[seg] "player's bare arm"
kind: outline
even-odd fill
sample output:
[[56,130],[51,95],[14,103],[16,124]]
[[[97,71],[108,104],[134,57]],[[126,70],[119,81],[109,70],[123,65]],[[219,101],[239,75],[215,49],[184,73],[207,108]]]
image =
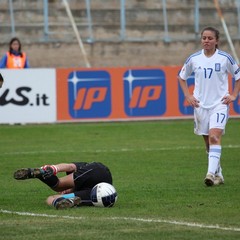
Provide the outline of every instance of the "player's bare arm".
[[194,96],[190,94],[187,83],[187,81],[182,79],[181,77],[178,77],[179,82],[182,89],[185,97],[188,103],[193,107],[199,107],[199,102]]
[[238,79],[235,83],[235,85],[233,91],[231,95],[227,95],[222,98],[223,105],[224,104],[229,104],[234,101],[235,101],[239,93],[240,89],[240,79]]

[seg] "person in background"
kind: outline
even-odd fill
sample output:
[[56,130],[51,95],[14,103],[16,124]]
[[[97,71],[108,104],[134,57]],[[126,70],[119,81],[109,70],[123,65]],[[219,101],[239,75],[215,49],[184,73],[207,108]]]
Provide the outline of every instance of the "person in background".
[[[202,50],[190,55],[184,64],[178,76],[179,82],[187,101],[194,109],[194,133],[203,137],[208,155],[208,169],[204,181],[207,186],[219,185],[224,183],[224,180],[220,163],[222,149],[221,144],[221,138],[225,131],[225,127],[229,116],[229,104],[237,99],[240,88],[240,68],[231,55],[218,49],[219,39],[219,31],[212,27],[205,27],[201,33],[201,38]],[[193,72],[195,75],[195,84],[193,94],[189,92],[187,84],[187,79]],[[231,74],[235,81],[234,88],[230,94],[229,91],[228,74]]]
[[2,76],[0,72],[0,89],[2,87],[4,80],[3,76]]
[[18,38],[14,37],[15,38],[12,38],[9,44],[9,51],[4,55],[0,61],[0,68],[17,69],[29,68],[29,62],[25,52],[22,52],[20,40]]
[[[37,178],[47,185],[58,194],[54,195],[48,197],[46,201],[49,206],[53,206],[57,209],[61,209],[70,208],[77,206],[93,206],[91,199],[91,191],[94,186],[100,182],[104,182],[112,184],[112,176],[110,170],[106,166],[99,162],[94,162],[90,163],[84,162],[75,162],[73,163],[62,163],[55,165],[45,165],[39,168],[23,168],[18,170],[14,172],[14,178],[17,180],[21,180]],[[59,178],[58,179],[57,174],[65,171],[67,175]]]

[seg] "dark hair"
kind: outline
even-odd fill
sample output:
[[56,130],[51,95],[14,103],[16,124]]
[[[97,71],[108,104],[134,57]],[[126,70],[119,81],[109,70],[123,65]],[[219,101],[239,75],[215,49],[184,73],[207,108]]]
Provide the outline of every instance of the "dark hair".
[[[220,33],[216,28],[212,27],[205,27],[201,32],[201,36],[202,36],[204,31],[209,31],[214,32],[216,38],[218,41],[220,37]],[[218,48],[218,44],[216,44],[216,48]]]
[[21,43],[19,39],[20,38],[15,37],[11,39],[9,43],[9,51],[11,55],[13,51],[13,50],[11,46],[14,41],[17,41],[19,43],[19,47],[18,51],[21,57],[22,57],[21,47]]

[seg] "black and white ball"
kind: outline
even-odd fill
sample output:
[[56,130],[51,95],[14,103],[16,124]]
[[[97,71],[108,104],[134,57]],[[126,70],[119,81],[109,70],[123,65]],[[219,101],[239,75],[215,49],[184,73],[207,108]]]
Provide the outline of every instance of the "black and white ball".
[[91,192],[91,199],[94,206],[101,207],[112,207],[115,203],[117,200],[117,192],[113,185],[103,182],[94,186]]

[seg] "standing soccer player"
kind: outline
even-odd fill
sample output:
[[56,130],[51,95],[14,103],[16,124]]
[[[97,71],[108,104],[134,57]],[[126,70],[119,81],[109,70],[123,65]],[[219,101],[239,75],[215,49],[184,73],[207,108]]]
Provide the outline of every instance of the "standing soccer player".
[[[205,27],[201,33],[201,38],[202,50],[199,51],[189,56],[181,70],[178,77],[181,88],[187,101],[194,109],[194,133],[198,135],[202,135],[205,143],[206,149],[208,153],[208,169],[204,181],[207,186],[219,185],[224,183],[220,161],[222,148],[221,145],[221,138],[225,131],[225,127],[228,119],[229,105],[232,102],[236,100],[240,87],[240,68],[232,57],[231,55],[218,49],[219,39],[219,31],[212,27]],[[187,84],[187,79],[193,72],[195,75],[195,85],[193,95],[190,93]],[[235,80],[234,88],[231,94],[229,93],[228,74],[230,73]]]

